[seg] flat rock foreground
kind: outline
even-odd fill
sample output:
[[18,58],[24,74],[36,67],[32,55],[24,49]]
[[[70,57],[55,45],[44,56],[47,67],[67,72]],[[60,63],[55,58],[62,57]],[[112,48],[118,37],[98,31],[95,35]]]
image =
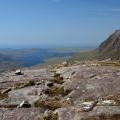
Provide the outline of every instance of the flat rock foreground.
[[67,66],[65,65],[56,65],[41,69],[37,67],[29,69],[23,69],[21,75],[15,75],[15,71],[5,72],[0,74],[0,120],[120,120],[120,67],[110,66],[102,66],[101,63],[89,62],[79,62],[75,64]]

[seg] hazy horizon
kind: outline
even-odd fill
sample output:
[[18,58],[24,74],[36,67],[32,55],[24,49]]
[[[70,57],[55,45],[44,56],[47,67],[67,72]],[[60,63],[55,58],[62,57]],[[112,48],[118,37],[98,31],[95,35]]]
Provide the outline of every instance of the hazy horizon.
[[0,48],[40,48],[69,47],[78,47],[78,48],[82,47],[91,46],[91,47],[98,46],[102,41],[106,40],[108,36],[120,27],[119,20],[120,22],[120,1],[118,0],[63,0],[0,0]]
[[48,46],[50,45],[46,46],[48,45],[40,46],[41,45],[36,46],[32,46],[28,45],[29,46],[25,45],[27,46],[22,45],[24,46],[19,46],[17,45],[13,46],[7,45],[9,46],[0,46],[0,49],[58,49],[56,48],[60,49],[64,48],[63,49],[65,48],[66,49],[86,49],[97,48],[98,46],[99,45],[94,46],[96,45],[81,45],[71,46],[73,45],[69,46]]

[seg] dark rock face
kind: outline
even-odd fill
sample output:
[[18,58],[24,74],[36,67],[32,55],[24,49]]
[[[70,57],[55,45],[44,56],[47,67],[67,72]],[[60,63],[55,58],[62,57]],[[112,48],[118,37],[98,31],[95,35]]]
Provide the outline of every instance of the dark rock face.
[[120,30],[115,31],[112,35],[109,36],[107,40],[102,43],[101,44],[99,47],[99,51],[101,55],[99,56],[101,57],[105,58],[103,57],[109,58],[107,57],[115,59],[120,59],[120,52],[119,54],[120,48]]

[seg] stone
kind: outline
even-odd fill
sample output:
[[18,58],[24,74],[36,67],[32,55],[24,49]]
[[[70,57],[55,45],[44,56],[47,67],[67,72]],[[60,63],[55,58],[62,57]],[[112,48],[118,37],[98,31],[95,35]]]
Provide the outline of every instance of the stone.
[[13,89],[9,88],[7,89],[5,89],[5,90],[0,93],[3,94],[7,93]]
[[47,109],[44,113],[44,117],[46,117],[50,115],[52,111],[48,110]]
[[100,104],[99,102],[99,105],[107,106],[116,105],[117,103],[113,100],[103,100],[103,102],[102,100]]
[[40,82],[37,82],[34,84],[38,85],[42,84],[42,81],[38,81]]
[[58,120],[58,114],[59,113],[55,112],[49,110],[47,110],[44,112],[43,119],[46,120]]
[[82,110],[87,112],[90,111],[96,106],[98,101],[90,101],[88,102],[83,102],[81,105],[81,107],[84,109]]
[[70,98],[65,99],[68,101],[72,99]]
[[35,85],[35,88],[39,88],[39,85]]
[[27,101],[25,100],[21,102],[17,107],[18,108],[30,108],[31,106],[31,104]]
[[96,79],[100,80],[102,78],[99,76],[95,76],[95,80]]
[[61,64],[66,67],[67,65],[68,67],[68,65],[67,61],[65,61]]
[[120,72],[118,72],[117,75],[120,76]]
[[39,94],[38,92],[38,96],[42,96],[43,94],[41,91]]
[[19,69],[15,71],[15,74],[18,75],[23,75],[23,74],[20,69]]
[[46,86],[49,87],[53,87],[54,83],[52,82],[46,82]]

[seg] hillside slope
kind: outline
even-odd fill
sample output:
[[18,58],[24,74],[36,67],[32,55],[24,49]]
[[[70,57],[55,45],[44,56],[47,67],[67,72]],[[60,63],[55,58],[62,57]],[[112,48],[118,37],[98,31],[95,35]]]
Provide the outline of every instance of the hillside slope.
[[113,60],[117,60],[120,59],[120,30],[117,30],[112,34],[103,42],[99,45],[99,47],[94,50],[90,51],[83,52],[72,57],[68,60],[68,62],[73,63],[76,61],[93,60],[100,60],[107,59],[109,58]]
[[120,59],[120,30],[118,30],[116,31],[108,37],[109,38],[102,43],[100,45],[98,49],[99,49],[99,53],[101,58],[103,59],[104,58],[119,59]]

